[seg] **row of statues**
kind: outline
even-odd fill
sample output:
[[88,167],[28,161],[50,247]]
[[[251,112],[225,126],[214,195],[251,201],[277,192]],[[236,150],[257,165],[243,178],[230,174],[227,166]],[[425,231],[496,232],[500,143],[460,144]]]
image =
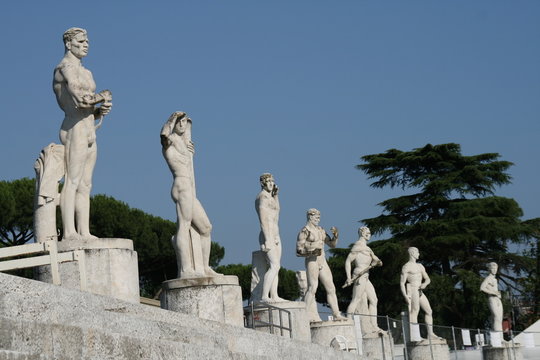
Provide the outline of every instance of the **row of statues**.
[[[70,28],[63,35],[65,55],[54,70],[53,88],[57,101],[65,116],[60,129],[61,144],[51,144],[44,148],[34,166],[36,171],[35,234],[38,242],[57,238],[55,215],[56,205],[61,207],[64,241],[90,241],[97,238],[90,234],[89,223],[90,192],[97,154],[96,131],[112,107],[112,94],[108,89],[97,93],[92,73],[83,66],[81,60],[88,54],[89,44],[86,29]],[[179,279],[222,276],[209,267],[212,225],[196,194],[193,157],[195,151],[192,139],[192,121],[185,112],[176,111],[167,119],[160,132],[162,152],[173,176],[171,195],[176,207],[177,219],[177,230],[171,240],[177,257],[178,275]],[[316,208],[307,210],[307,222],[297,236],[296,255],[305,258],[306,279],[300,278],[307,283],[304,298],[310,321],[321,321],[316,307],[315,294],[320,280],[325,289],[334,320],[345,320],[338,307],[335,285],[324,251],[325,244],[333,248],[337,246],[339,231],[332,226],[330,235],[319,225],[321,214]],[[268,267],[260,280],[262,284],[260,300],[264,302],[284,301],[278,295],[278,279],[282,250],[278,224],[280,210],[279,189],[272,174],[265,173],[260,176],[261,189],[254,202],[260,224],[259,245]],[[353,245],[345,263],[347,280],[343,287],[353,286],[353,295],[346,314],[371,314],[369,326],[372,332],[380,331],[377,325],[377,297],[375,289],[369,278],[369,269],[384,265],[367,244],[372,234],[367,227],[360,227],[358,240]],[[400,284],[401,292],[407,303],[411,321],[416,324],[420,308],[424,311],[429,337],[435,338],[432,328],[432,309],[423,291],[431,282],[424,267],[418,263],[419,251],[412,246],[409,251],[409,260],[402,268]],[[502,305],[496,279],[497,264],[489,263],[490,273],[481,285],[481,291],[488,293],[494,331],[502,331]],[[61,194],[57,186],[63,177],[64,182]]]

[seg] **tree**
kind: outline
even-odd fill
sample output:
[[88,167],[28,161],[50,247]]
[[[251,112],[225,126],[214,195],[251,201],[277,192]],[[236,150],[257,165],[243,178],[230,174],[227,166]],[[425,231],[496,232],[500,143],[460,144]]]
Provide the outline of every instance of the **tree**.
[[384,213],[376,217],[362,220],[374,234],[390,234],[388,239],[369,244],[383,262],[385,267],[371,276],[379,294],[381,310],[395,316],[405,306],[398,287],[400,268],[407,261],[406,249],[411,246],[419,247],[421,254],[421,260],[433,280],[426,292],[432,303],[436,322],[471,327],[483,327],[487,314],[487,300],[479,294],[478,287],[486,262],[493,261],[499,263],[500,279],[512,291],[522,291],[517,284],[517,278],[528,265],[525,257],[508,252],[508,244],[522,242],[527,236],[527,230],[521,220],[522,210],[513,199],[495,196],[494,191],[496,187],[510,183],[511,176],[506,172],[513,163],[497,160],[500,154],[488,153],[471,156],[462,156],[459,144],[428,145],[406,152],[392,148],[384,153],[362,156],[363,163],[356,166],[375,181],[370,185],[376,188],[401,188],[409,193],[380,202]]
[[35,186],[35,181],[27,178],[22,178],[11,181],[0,181],[0,247],[22,245],[33,238],[33,210]]

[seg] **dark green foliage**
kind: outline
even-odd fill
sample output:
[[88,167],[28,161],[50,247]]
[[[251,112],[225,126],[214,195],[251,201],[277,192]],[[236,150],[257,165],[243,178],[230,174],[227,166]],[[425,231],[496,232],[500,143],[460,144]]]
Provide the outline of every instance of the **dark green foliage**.
[[278,285],[278,295],[282,298],[293,301],[296,300],[300,297],[300,293],[296,277],[295,271],[289,270],[281,267],[279,271],[278,278],[279,276]]
[[432,304],[436,323],[470,327],[483,327],[487,314],[485,300],[478,290],[486,263],[493,260],[499,264],[501,282],[515,291],[519,290],[515,276],[520,274],[530,265],[526,257],[508,253],[508,244],[521,242],[528,237],[526,228],[520,219],[522,212],[518,204],[512,199],[494,196],[495,187],[510,183],[510,176],[505,172],[512,164],[506,161],[499,161],[496,152],[464,157],[458,144],[428,145],[408,152],[392,149],[384,153],[364,156],[363,161],[357,168],[365,172],[370,179],[375,179],[371,186],[378,188],[397,187],[406,190],[408,194],[380,202],[384,212],[378,217],[361,220],[371,229],[372,234],[390,234],[388,239],[369,243],[384,264],[383,268],[370,271],[370,277],[378,291],[379,301],[379,312],[395,316],[403,309],[404,303],[399,290],[399,276],[402,266],[407,260],[406,249],[411,246],[419,247],[421,254],[420,260],[433,281],[425,291]]
[[33,210],[35,187],[35,181],[27,178],[23,178],[11,181],[0,181],[0,247],[22,245],[33,238]]

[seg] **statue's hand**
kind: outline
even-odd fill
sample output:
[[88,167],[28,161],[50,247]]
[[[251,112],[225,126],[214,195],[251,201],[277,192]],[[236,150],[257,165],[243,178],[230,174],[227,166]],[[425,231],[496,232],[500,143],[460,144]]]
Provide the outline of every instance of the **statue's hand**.
[[195,151],[194,147],[194,143],[191,141],[189,141],[187,145],[187,147],[188,151],[190,151],[193,155]]
[[339,232],[337,228],[333,226],[334,227],[330,227],[332,228],[330,229],[332,233],[334,238],[337,238],[339,234]]
[[109,113],[112,107],[112,102],[104,102],[99,108],[99,113],[101,116],[106,115]]
[[263,252],[267,252],[271,250],[271,246],[266,242],[263,244],[261,244],[261,249]]
[[379,259],[377,263],[376,262],[376,266],[383,266],[383,262]]
[[279,190],[278,186],[274,184],[274,187],[273,187],[271,195],[274,196],[276,196],[278,194]]

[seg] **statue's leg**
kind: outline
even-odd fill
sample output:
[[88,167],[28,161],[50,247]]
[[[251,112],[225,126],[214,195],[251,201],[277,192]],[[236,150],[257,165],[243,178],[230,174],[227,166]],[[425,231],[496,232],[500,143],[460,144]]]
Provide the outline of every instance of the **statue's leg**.
[[413,287],[407,286],[407,294],[410,295],[411,299],[410,314],[409,313],[410,319],[408,320],[412,323],[418,323],[418,316],[420,308],[419,299],[419,291],[417,287]]
[[191,248],[191,239],[189,231],[191,226],[193,215],[194,198],[190,178],[176,177],[174,182],[171,195],[176,204],[177,216],[177,234],[173,238],[173,245],[176,255],[179,260],[178,276],[181,278],[186,277],[195,277],[199,275],[195,273]]
[[278,239],[278,245],[276,246],[275,261],[277,264],[277,273],[272,282],[272,286],[270,292],[270,297],[275,300],[278,301],[284,301],[285,299],[279,297],[278,292],[279,275],[279,271],[281,266],[280,264],[282,252],[282,248],[281,241],[282,240]]
[[305,296],[306,308],[308,312],[311,321],[321,321],[318,313],[315,299],[315,295],[318,285],[319,270],[319,266],[317,262],[315,257],[307,257],[306,260],[306,266],[307,288]]
[[92,178],[97,156],[97,146],[95,142],[88,148],[86,162],[83,171],[82,177],[77,190],[76,196],[75,209],[78,233],[85,239],[96,239],[98,238],[90,234],[89,224],[90,206],[90,194],[92,186]]
[[200,243],[203,262],[201,268],[203,268],[206,276],[215,276],[220,275],[210,268],[209,263],[210,254],[211,246],[211,236],[212,226],[206,213],[199,200],[195,198],[194,200],[192,224],[200,235]]
[[426,296],[422,294],[419,299],[420,308],[424,311],[425,315],[425,322],[427,325],[427,330],[429,339],[430,338],[434,338],[438,337],[434,334],[433,329],[433,324],[432,309],[430,305],[429,301]]
[[358,278],[360,279],[355,280],[355,283],[351,286],[353,286],[353,290],[352,299],[347,309],[347,316],[352,318],[352,317],[356,312],[356,310],[364,292],[365,286],[365,278],[363,277]]
[[[280,265],[280,259],[281,255],[279,249],[275,246],[269,250],[266,254],[267,259],[269,267],[264,276],[263,285],[262,295],[261,300],[266,302],[273,301],[278,301],[277,294],[277,290],[278,276]],[[275,292],[274,289],[274,282],[275,284]]]
[[68,130],[60,130],[60,140],[65,147],[65,174],[64,185],[62,190],[60,203],[62,216],[63,230],[63,239],[70,240],[80,239],[80,235],[77,233],[75,225],[75,213],[76,193],[82,177],[87,155],[88,147],[88,142],[83,123],[78,123]]
[[366,285],[366,295],[367,297],[369,314],[371,315],[370,318],[372,324],[375,329],[379,329],[377,319],[377,311],[378,299],[373,285],[368,278]]
[[340,320],[345,319],[341,314],[338,306],[337,297],[335,287],[330,269],[324,258],[322,258],[322,263],[319,277],[321,282],[325,288],[327,295],[327,301],[332,311],[335,320]]

